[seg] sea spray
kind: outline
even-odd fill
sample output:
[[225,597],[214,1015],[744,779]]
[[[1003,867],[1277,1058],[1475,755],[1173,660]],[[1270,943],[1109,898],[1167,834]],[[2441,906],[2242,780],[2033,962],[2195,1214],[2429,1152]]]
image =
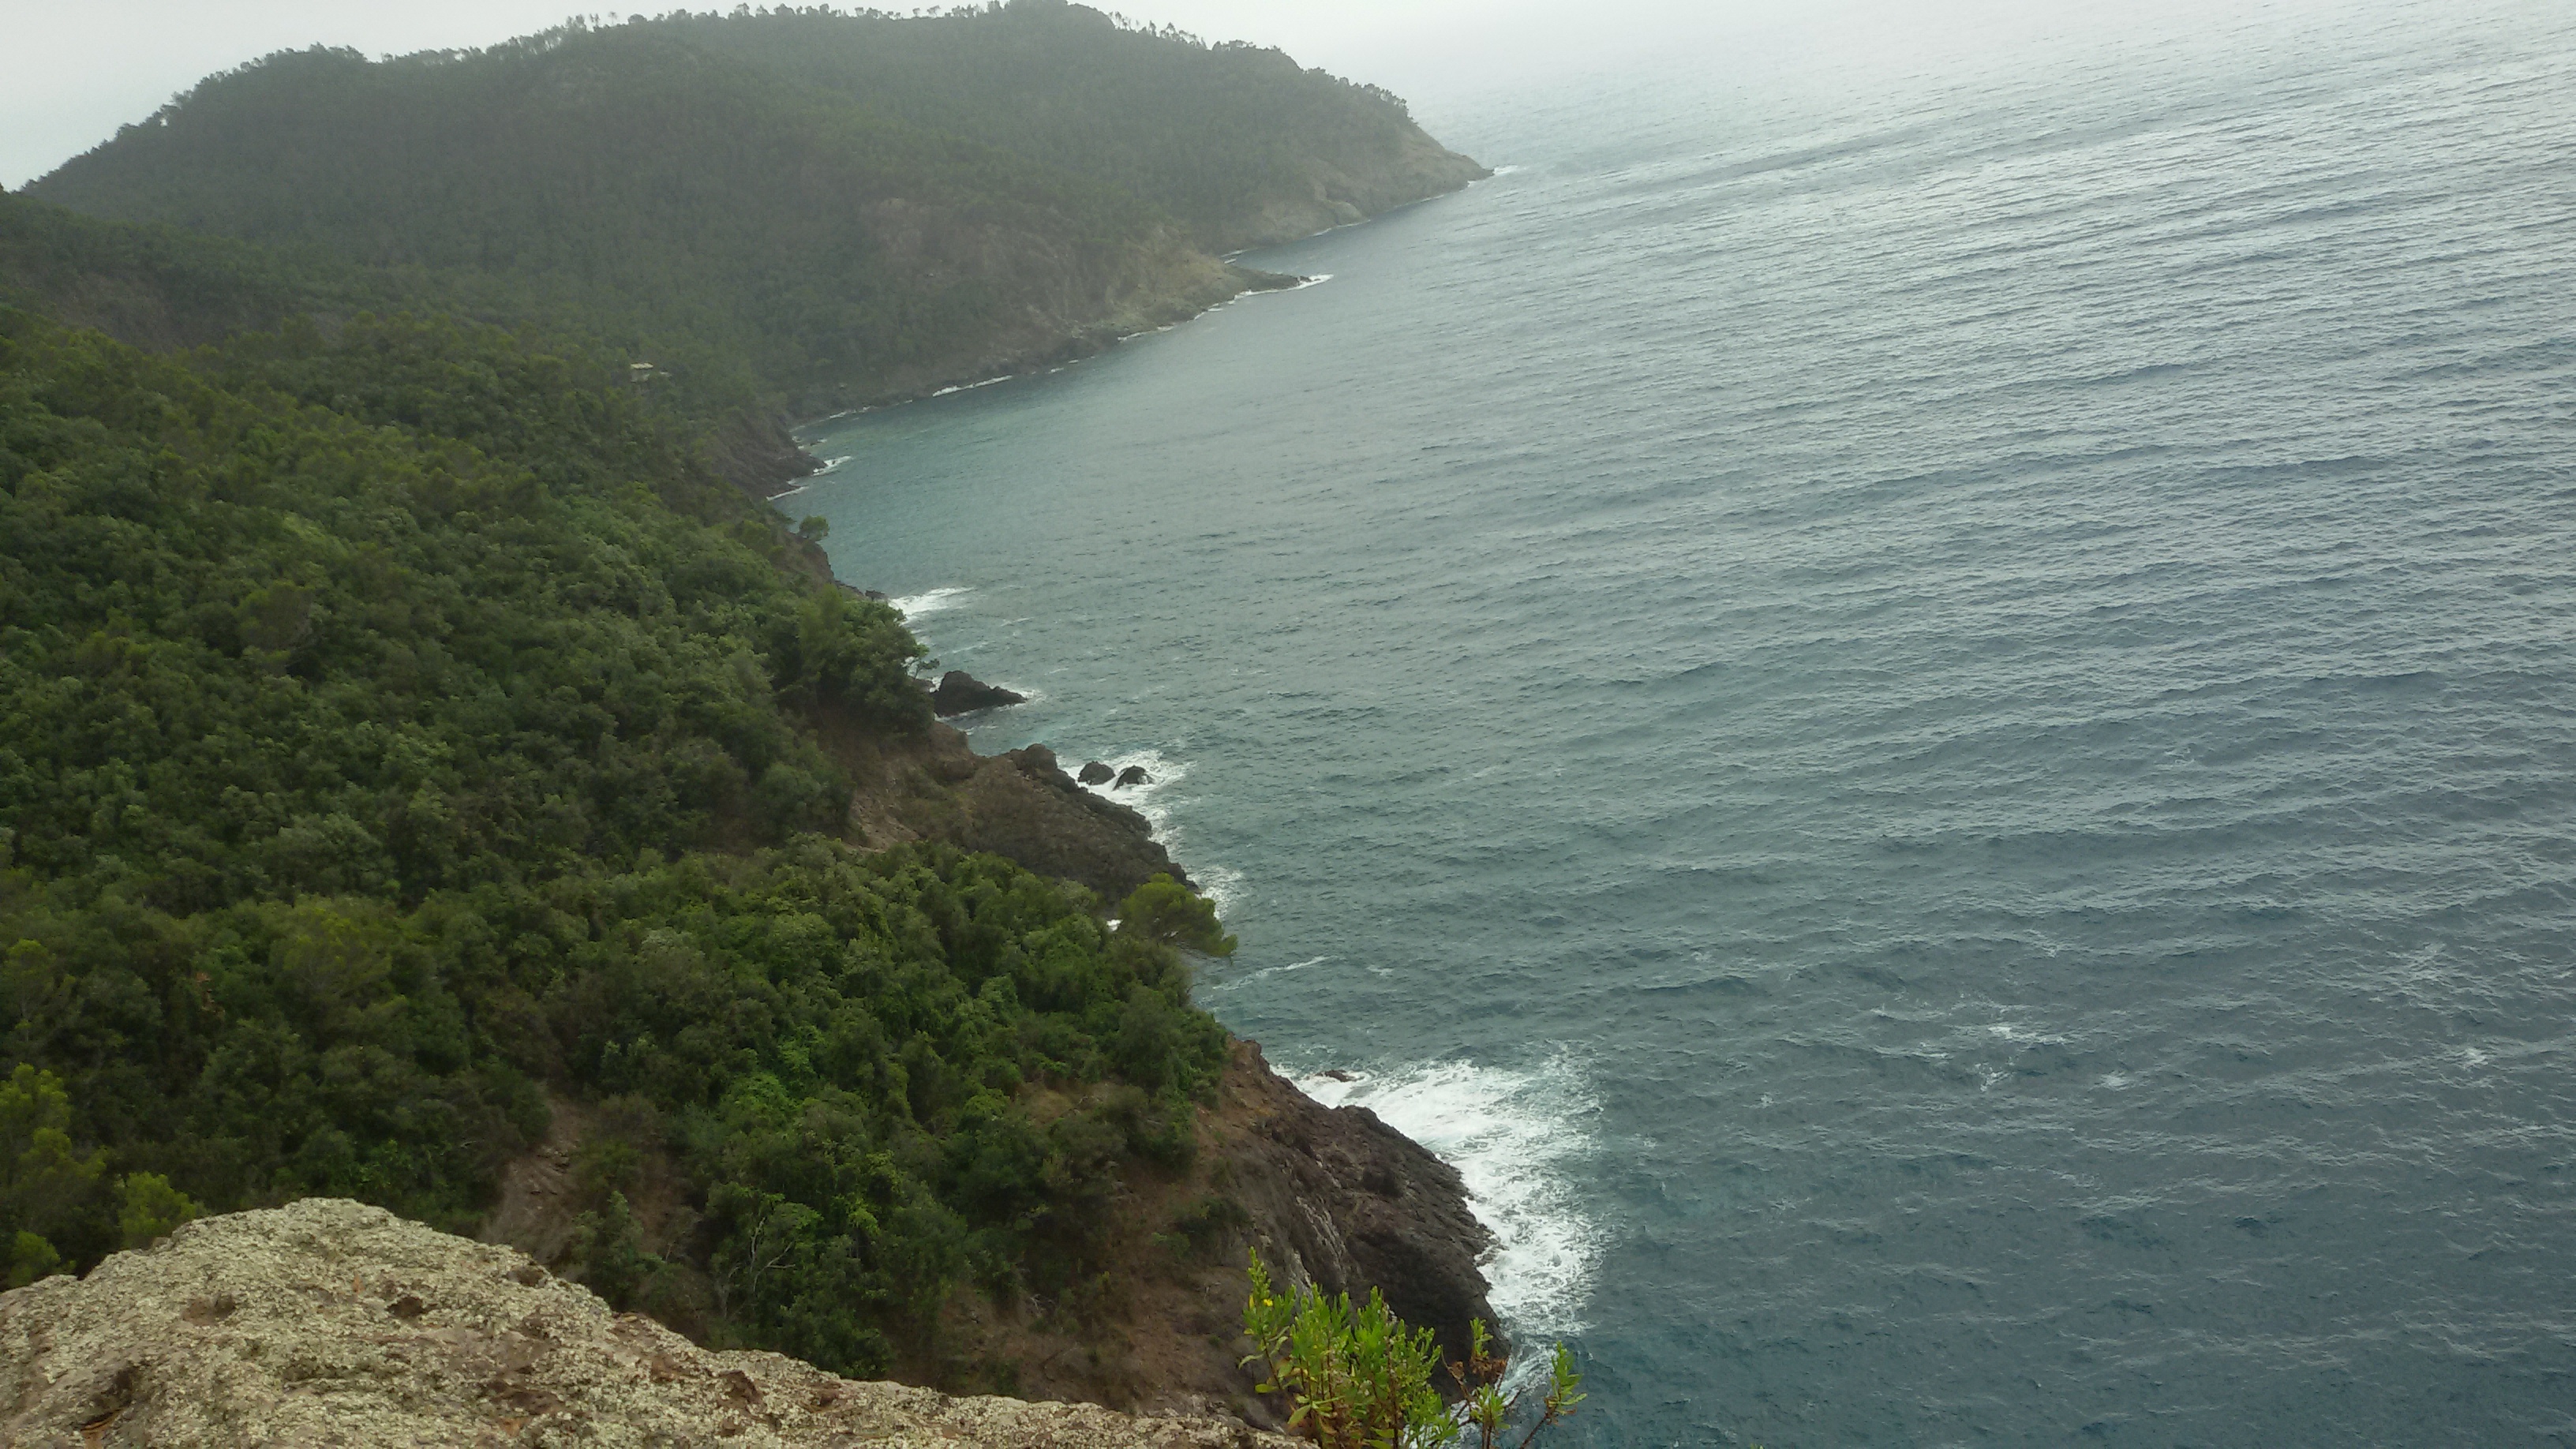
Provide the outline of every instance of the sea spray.
[[959,597],[974,592],[971,586],[936,587],[919,594],[892,598],[887,602],[909,621],[953,606]]
[[1318,1073],[1297,1078],[1299,1088],[1326,1106],[1365,1106],[1389,1125],[1456,1167],[1464,1178],[1471,1208],[1497,1240],[1486,1264],[1490,1300],[1508,1337],[1526,1346],[1581,1334],[1604,1241],[1599,1224],[1582,1209],[1576,1176],[1595,1155],[1598,1106],[1577,1063],[1561,1053],[1532,1070],[1515,1070],[1462,1061],[1434,1062],[1382,1075],[1354,1074],[1350,1081]]

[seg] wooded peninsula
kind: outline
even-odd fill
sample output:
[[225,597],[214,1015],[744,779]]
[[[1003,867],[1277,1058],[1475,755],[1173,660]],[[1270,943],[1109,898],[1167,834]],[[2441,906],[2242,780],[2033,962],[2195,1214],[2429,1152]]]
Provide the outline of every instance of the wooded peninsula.
[[381,59],[317,48],[222,73],[0,204],[0,1247],[11,1287],[156,1239],[187,1218],[331,1195],[528,1250],[601,1295],[717,1347],[770,1347],[842,1374],[1132,1406],[1247,1403],[1232,1324],[1249,1244],[1319,1288],[1387,1294],[1448,1345],[1488,1308],[1457,1175],[1363,1114],[1317,1108],[1191,1002],[1192,966],[1233,943],[1138,817],[1069,781],[1043,748],[981,758],[934,716],[901,615],[833,578],[817,541],[763,499],[809,468],[790,422],[1073,358],[1274,281],[1226,257],[1458,188],[1484,173],[1421,132],[1398,99],[1260,49],[1123,24],[1062,0],[1019,0],[927,18],[787,8],[566,27],[487,49]]

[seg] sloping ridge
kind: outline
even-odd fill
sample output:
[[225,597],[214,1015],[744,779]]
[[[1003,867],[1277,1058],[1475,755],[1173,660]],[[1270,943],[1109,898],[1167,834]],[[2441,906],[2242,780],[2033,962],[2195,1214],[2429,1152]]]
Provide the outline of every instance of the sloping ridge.
[[0,1296],[0,1443],[32,1449],[191,1445],[594,1445],[878,1446],[901,1449],[1285,1449],[1292,1441],[1212,1418],[1135,1418],[1092,1406],[948,1395],[889,1383],[846,1380],[775,1353],[705,1351],[641,1315],[621,1314],[512,1249],[473,1243],[344,1199],[311,1200],[190,1223],[149,1249],[113,1255],[81,1280],[58,1276]]

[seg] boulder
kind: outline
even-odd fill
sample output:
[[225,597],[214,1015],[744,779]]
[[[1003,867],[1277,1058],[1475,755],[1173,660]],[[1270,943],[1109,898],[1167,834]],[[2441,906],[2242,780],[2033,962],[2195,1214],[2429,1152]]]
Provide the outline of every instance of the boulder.
[[1023,702],[1025,696],[1009,689],[980,682],[963,670],[949,670],[931,694],[935,713],[943,717]]
[[1103,762],[1094,760],[1086,763],[1078,773],[1077,778],[1080,783],[1087,786],[1102,784],[1111,781],[1117,772]]
[[1143,767],[1138,765],[1132,765],[1117,773],[1114,788],[1123,788],[1151,783],[1151,777]]
[[721,1443],[755,1449],[1254,1449],[1295,1449],[1289,1442],[1211,1417],[1136,1418],[1088,1405],[949,1396],[896,1384],[847,1380],[771,1352],[707,1352],[650,1319],[619,1312],[513,1249],[470,1242],[350,1201],[310,1200],[190,1223],[150,1249],[113,1255],[81,1280],[60,1275],[0,1296],[0,1443],[37,1449],[363,1445],[590,1445],[610,1449]]

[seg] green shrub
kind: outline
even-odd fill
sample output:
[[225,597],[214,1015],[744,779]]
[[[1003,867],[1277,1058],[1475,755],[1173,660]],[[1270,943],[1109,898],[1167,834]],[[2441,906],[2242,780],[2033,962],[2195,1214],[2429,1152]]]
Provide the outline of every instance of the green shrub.
[[[1523,1391],[1503,1389],[1509,1362],[1488,1352],[1491,1341],[1483,1321],[1474,1320],[1469,1360],[1444,1367],[1462,1402],[1454,1412],[1441,1396],[1434,1377],[1442,1367],[1431,1330],[1411,1328],[1389,1310],[1377,1289],[1356,1309],[1347,1293],[1329,1298],[1309,1288],[1281,1295],[1256,1250],[1250,1257],[1251,1290],[1244,1313],[1244,1329],[1257,1351],[1243,1361],[1265,1372],[1256,1392],[1284,1394],[1289,1404],[1288,1426],[1330,1449],[1446,1449],[1472,1428],[1482,1449],[1504,1444]],[[1543,1430],[1562,1421],[1584,1398],[1570,1354],[1560,1343],[1552,1350],[1549,1380],[1536,1416],[1518,1443],[1525,1447]]]

